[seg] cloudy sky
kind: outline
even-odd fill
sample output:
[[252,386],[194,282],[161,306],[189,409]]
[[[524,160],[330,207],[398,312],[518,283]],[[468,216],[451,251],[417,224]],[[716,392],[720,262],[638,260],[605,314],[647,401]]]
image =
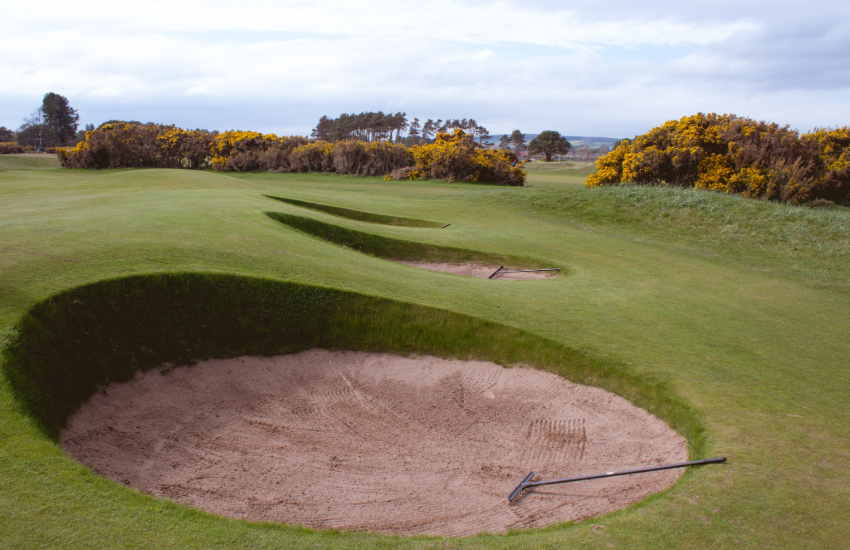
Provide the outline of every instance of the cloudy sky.
[[850,125],[850,2],[827,0],[811,4],[786,0],[645,1],[597,0],[579,3],[550,0],[461,1],[439,0],[319,0],[315,1],[247,0],[236,2],[185,0],[151,1],[41,0],[36,4],[5,1],[0,22],[0,124],[15,130],[49,91],[64,95],[79,112],[81,124],[117,119],[174,124],[185,128],[245,129],[282,134],[308,134],[321,116],[365,111],[406,112],[410,118],[473,118],[497,135],[517,128],[530,134],[550,129],[569,135],[631,137],[669,120],[701,111],[728,113],[790,125],[804,132],[814,127]]

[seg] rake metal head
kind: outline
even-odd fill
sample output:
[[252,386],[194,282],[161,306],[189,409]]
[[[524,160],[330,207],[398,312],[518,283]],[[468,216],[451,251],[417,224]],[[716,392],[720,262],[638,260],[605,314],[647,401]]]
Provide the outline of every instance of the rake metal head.
[[519,499],[526,491],[528,489],[527,484],[532,481],[535,474],[534,472],[531,472],[525,476],[525,477],[516,487],[510,494],[508,498],[509,505],[514,505]]

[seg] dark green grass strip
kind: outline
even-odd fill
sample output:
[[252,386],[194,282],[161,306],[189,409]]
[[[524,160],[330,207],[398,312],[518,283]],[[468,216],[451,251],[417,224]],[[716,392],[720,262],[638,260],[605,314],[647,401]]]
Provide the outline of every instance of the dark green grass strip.
[[[267,216],[290,227],[339,245],[382,258],[394,260],[417,261],[450,262],[458,263],[471,262],[503,266],[507,269],[533,269],[554,267],[531,259],[459,248],[449,247],[391,238],[330,224],[313,219],[279,212],[266,212]],[[562,266],[553,266],[562,268],[558,275],[566,274],[566,268]]]
[[397,226],[428,228],[435,228],[444,226],[446,224],[411,218],[384,215],[366,212],[340,207],[303,201],[281,197],[268,195],[263,195],[268,198],[276,200],[296,206],[324,212],[333,215],[358,221]]
[[282,354],[315,347],[488,360],[507,366],[521,364],[548,370],[571,380],[608,389],[661,417],[689,440],[692,458],[702,458],[706,430],[693,410],[660,381],[637,375],[622,364],[597,358],[519,329],[443,310],[327,288],[254,278],[214,274],[179,273],[138,276],[107,280],[63,292],[32,307],[18,322],[14,335],[3,350],[3,367],[21,406],[35,420],[47,436],[54,439],[77,408],[104,384],[129,380],[139,371],[167,364],[190,364],[197,359]]

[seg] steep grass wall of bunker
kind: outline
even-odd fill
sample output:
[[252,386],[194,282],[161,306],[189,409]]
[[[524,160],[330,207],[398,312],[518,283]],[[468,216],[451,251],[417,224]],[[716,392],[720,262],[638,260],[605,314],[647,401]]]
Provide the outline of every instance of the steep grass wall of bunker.
[[269,195],[264,195],[265,197],[296,206],[326,213],[336,216],[363,222],[387,225],[424,228],[439,228],[446,224],[418,219],[378,214],[340,207]]
[[253,355],[270,356],[314,348],[430,355],[492,361],[505,366],[521,364],[549,370],[573,381],[602,387],[659,416],[690,441],[691,454],[700,453],[705,439],[705,430],[696,413],[664,384],[644,378],[628,370],[625,365],[599,359],[544,338],[511,327],[447,311],[337,290],[300,284],[229,275],[180,273],[137,276],[108,280],[64,291],[30,308],[17,323],[15,335],[3,349],[3,369],[23,410],[35,419],[46,435],[55,440],[69,417],[94,393],[110,383],[130,380],[137,372],[166,364],[192,364],[195,360]]
[[560,267],[559,275],[565,275],[566,267],[549,265],[533,259],[512,256],[397,239],[326,223],[315,219],[278,212],[265,212],[270,218],[292,228],[335,244],[385,259],[405,261],[425,261],[455,263],[473,262],[497,266],[501,265],[509,269],[536,269]]

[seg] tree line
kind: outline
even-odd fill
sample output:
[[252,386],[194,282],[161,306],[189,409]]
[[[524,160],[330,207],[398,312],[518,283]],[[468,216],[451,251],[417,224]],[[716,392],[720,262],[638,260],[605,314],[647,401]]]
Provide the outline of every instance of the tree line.
[[611,152],[596,161],[596,171],[588,176],[585,186],[594,187],[623,183],[660,184],[737,193],[747,197],[795,203],[850,203],[850,127],[818,129],[802,134],[785,126],[728,114],[700,113],[667,122],[632,140],[624,140]]
[[[427,119],[424,123],[418,118],[409,121],[405,112],[388,113],[379,112],[344,113],[335,119],[323,115],[311,134],[312,138],[330,142],[350,140],[357,140],[366,142],[379,141],[390,141],[396,143],[402,143],[409,146],[421,144],[433,143],[438,133],[447,133],[459,129],[482,145],[488,145],[491,137],[487,129],[471,118],[438,120]],[[406,136],[401,136],[402,132],[407,132]]]
[[[482,146],[487,147],[493,145],[490,141],[492,137],[487,129],[472,118],[438,120],[428,119],[423,123],[418,117],[409,122],[406,112],[386,113],[379,112],[344,113],[335,119],[323,115],[310,135],[314,139],[330,142],[356,140],[368,142],[377,141],[390,141],[396,143],[402,143],[409,146],[432,143],[438,134],[457,130],[461,130]],[[544,154],[549,162],[553,154],[567,154],[571,147],[566,138],[553,131],[545,131],[528,144],[524,133],[517,129],[509,135],[505,134],[500,138],[497,148],[512,152],[515,158],[528,149],[529,154]],[[406,131],[406,136],[401,135]]]

